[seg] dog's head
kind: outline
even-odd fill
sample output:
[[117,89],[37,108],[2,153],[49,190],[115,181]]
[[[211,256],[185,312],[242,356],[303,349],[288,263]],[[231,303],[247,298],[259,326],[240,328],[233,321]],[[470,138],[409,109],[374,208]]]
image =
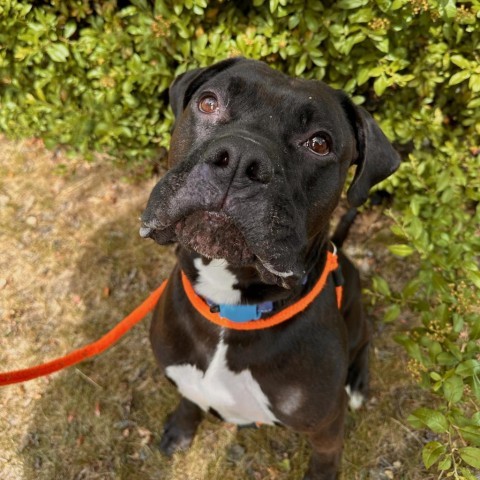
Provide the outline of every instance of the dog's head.
[[303,277],[306,245],[315,235],[326,234],[329,219],[339,200],[349,166],[356,165],[354,178],[346,195],[351,205],[358,206],[366,200],[370,188],[393,173],[399,164],[399,157],[370,115],[363,109],[354,105],[345,94],[317,81],[294,79],[270,68],[262,62],[237,58],[185,73],[176,79],[169,90],[170,100],[176,119],[169,156],[169,171],[153,190],[142,218],[141,236],[152,238],[160,244],[178,241],[183,246],[208,258],[224,258],[233,266],[254,265],[264,282],[290,287]]

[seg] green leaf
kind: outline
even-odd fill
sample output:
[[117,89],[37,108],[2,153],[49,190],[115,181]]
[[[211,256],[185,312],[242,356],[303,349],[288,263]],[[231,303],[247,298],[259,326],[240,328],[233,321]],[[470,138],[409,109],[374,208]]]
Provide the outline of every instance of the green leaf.
[[295,67],[295,74],[298,76],[302,74],[306,67],[308,56],[305,52],[300,58],[296,66]]
[[360,68],[357,72],[357,77],[356,75],[358,85],[360,86],[367,82],[370,77],[370,67],[362,67],[364,68]]
[[286,472],[290,472],[291,470],[291,463],[289,459],[287,458],[286,458],[281,461],[277,463],[278,466],[281,471]]
[[469,359],[459,364],[457,368],[455,369],[455,373],[461,377],[464,378],[475,375],[476,374],[480,374],[480,361],[475,359]]
[[423,227],[422,223],[418,217],[413,217],[409,226],[408,229],[411,233],[414,239],[419,239],[423,232]]
[[382,295],[387,297],[391,295],[391,292],[388,284],[386,280],[379,276],[375,276],[372,278],[373,288],[377,291]]
[[439,459],[446,451],[446,448],[442,443],[435,441],[427,443],[424,447],[422,451],[422,458],[425,466],[428,470],[434,463],[436,463]]
[[451,456],[444,456],[446,457],[441,460],[440,460],[438,465],[438,469],[442,471],[449,470],[451,466],[452,462]]
[[467,273],[467,277],[479,290],[480,288],[480,272],[476,271],[468,271]]
[[77,29],[77,25],[75,21],[71,20],[65,24],[64,30],[64,34],[65,38],[70,38],[76,30]]
[[408,335],[404,334],[400,334],[395,336],[395,340],[405,348],[409,356],[416,360],[420,362],[423,360],[422,355],[419,344],[413,341]]
[[467,107],[472,109],[480,107],[480,96],[479,98],[475,98],[468,103],[467,106]]
[[388,37],[386,37],[379,41],[375,42],[375,45],[377,49],[384,53],[388,53],[390,43]]
[[405,2],[406,3],[408,2],[405,0],[393,0],[392,4],[391,5],[391,9],[394,11],[399,9],[404,6]]
[[[429,352],[432,358],[436,358],[438,354],[442,351],[442,347],[440,343],[435,341],[431,343],[428,348],[429,350]],[[441,379],[442,378],[436,378],[437,381]],[[432,374],[435,374],[435,372],[432,372]]]
[[444,11],[446,16],[451,19],[455,18],[457,13],[456,4],[455,0],[440,0],[440,5],[443,10]]
[[395,255],[399,256],[400,257],[405,257],[410,255],[414,253],[414,249],[411,246],[403,244],[395,244],[388,247],[389,251]]
[[366,23],[370,21],[374,16],[374,11],[370,8],[367,7],[357,11],[350,14],[349,15],[349,21],[352,23]]
[[374,85],[374,90],[376,94],[376,95],[381,96],[384,92],[388,86],[388,81],[386,76],[385,75],[381,75],[375,80]]
[[470,68],[470,62],[466,59],[463,57],[459,55],[452,55],[454,56],[450,57],[451,62],[463,69],[467,69]]
[[458,72],[451,76],[450,80],[449,81],[449,85],[452,86],[460,83],[469,78],[471,74],[470,71],[466,70],[461,70],[463,71]]
[[270,0],[269,3],[269,8],[271,13],[274,13],[277,9],[279,4],[279,0]]
[[480,92],[480,75],[478,74],[472,74],[469,81],[469,86],[472,91],[472,92],[476,93]]
[[406,299],[408,299],[416,295],[420,291],[422,284],[421,280],[417,278],[413,278],[412,280],[407,283],[402,292],[402,297]]
[[446,170],[439,175],[436,181],[436,190],[439,191],[443,191],[447,186],[451,185],[452,179],[451,172]]
[[59,43],[55,43],[48,46],[47,45],[46,51],[49,56],[53,61],[58,62],[65,62],[67,59],[69,55],[69,51],[67,47],[63,44]]
[[448,430],[448,422],[445,416],[441,412],[431,409],[423,407],[416,410],[408,417],[408,421],[416,428],[420,428],[425,426],[429,428],[436,433],[446,433]]
[[341,9],[352,9],[360,7],[366,5],[368,2],[368,0],[341,0],[337,2],[336,1],[336,6]]
[[461,467],[460,470],[465,480],[478,480],[478,477],[473,474],[470,469],[468,469]]
[[480,448],[474,447],[465,447],[459,449],[459,453],[462,459],[469,465],[475,468],[480,468]]
[[291,31],[292,30],[298,26],[300,22],[300,17],[298,14],[294,14],[290,16],[288,20],[288,27]]
[[381,10],[381,11],[385,12],[385,13],[389,11],[389,10],[392,6],[392,1],[390,0],[376,0],[377,7],[378,6]]
[[304,20],[306,24],[308,30],[313,32],[317,32],[319,28],[319,22],[318,15],[317,15],[313,12],[309,10],[307,10],[304,14]]
[[357,33],[346,38],[341,49],[341,51],[344,55],[348,55],[351,51],[355,44],[363,42],[362,41],[367,37],[362,33]]
[[410,207],[414,215],[417,216],[419,215],[421,206],[422,204],[423,198],[418,195],[415,195],[411,198],[410,203]]
[[453,375],[445,380],[443,384],[443,390],[444,396],[449,402],[454,403],[458,403],[461,399],[463,395],[463,387],[464,389],[463,381],[461,377],[457,375]]
[[458,362],[455,356],[448,352],[442,352],[437,356],[436,361],[439,365],[448,366],[452,366],[458,363]]
[[480,399],[480,381],[478,377],[476,375],[472,377],[471,387],[474,394],[477,398],[478,399]]
[[480,411],[476,411],[472,416],[471,420],[473,423],[475,425],[479,427],[480,427]]
[[387,308],[383,319],[385,323],[390,323],[396,320],[400,314],[401,312],[400,306],[396,304],[394,304]]
[[474,425],[476,426],[471,426],[457,427],[459,432],[464,439],[469,442],[473,444],[473,445],[480,446],[480,430],[479,426]]

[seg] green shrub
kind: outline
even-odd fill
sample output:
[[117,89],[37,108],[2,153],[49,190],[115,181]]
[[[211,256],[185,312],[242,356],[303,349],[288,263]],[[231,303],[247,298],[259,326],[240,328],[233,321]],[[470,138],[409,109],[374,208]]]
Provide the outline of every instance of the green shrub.
[[432,430],[437,438],[425,446],[423,453],[425,466],[438,468],[445,477],[474,479],[473,469],[480,469],[480,304],[479,299],[480,201],[480,1],[443,0],[345,0],[324,2],[297,0],[210,1],[204,0],[132,0],[119,7],[114,0],[55,0],[40,2],[4,0],[0,8],[0,129],[13,137],[39,136],[49,146],[62,145],[86,154],[104,151],[128,166],[143,165],[168,146],[172,115],[166,107],[166,90],[174,76],[188,69],[237,55],[261,59],[292,75],[321,79],[346,91],[375,114],[390,139],[395,142],[405,158],[400,171],[384,185],[396,194],[391,216],[395,219],[393,230],[402,240],[391,248],[392,253],[408,260],[417,270],[401,291],[391,292],[385,281],[376,278],[373,287],[390,301],[384,320],[393,322],[400,311],[408,309],[419,318],[419,327],[397,337],[412,358],[411,365],[423,386],[438,398],[437,405],[412,412],[411,425]]

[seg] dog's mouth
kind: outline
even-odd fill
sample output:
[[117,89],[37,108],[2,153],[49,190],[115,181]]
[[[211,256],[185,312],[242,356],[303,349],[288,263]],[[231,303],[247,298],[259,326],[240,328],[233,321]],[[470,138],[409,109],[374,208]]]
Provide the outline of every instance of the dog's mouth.
[[209,259],[223,259],[227,261],[233,266],[244,266],[254,263],[256,257],[245,240],[244,236],[229,216],[222,212],[206,211],[200,210],[192,213],[166,228],[158,229],[149,227],[145,225],[140,229],[140,235],[145,238],[149,237],[161,244],[177,241],[184,247]]
[[253,254],[240,230],[236,227],[233,221],[224,212],[202,211],[196,211],[177,222],[174,228],[178,242],[185,247],[209,259],[224,259],[233,266],[240,266],[251,265],[255,260],[255,255]]
[[229,216],[223,212],[198,210],[182,218],[174,224],[160,229],[149,227],[145,224],[140,230],[140,235],[145,238],[151,238],[160,244],[170,243],[176,241],[189,250],[193,251],[209,259],[225,259],[232,267],[254,266],[265,283],[277,284],[285,288],[292,288],[298,281],[298,277],[289,271],[281,272],[276,270],[273,266],[256,255],[245,239],[244,235]]

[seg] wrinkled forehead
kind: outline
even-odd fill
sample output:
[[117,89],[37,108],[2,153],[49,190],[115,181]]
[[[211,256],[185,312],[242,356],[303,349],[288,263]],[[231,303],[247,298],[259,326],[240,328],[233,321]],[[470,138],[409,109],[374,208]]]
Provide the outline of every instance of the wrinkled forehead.
[[336,119],[345,118],[338,92],[321,82],[290,77],[261,63],[246,63],[242,62],[214,77],[200,88],[200,92],[210,91],[217,94],[227,105],[228,109],[232,115],[241,114],[246,115],[261,111],[263,115],[274,115],[283,119],[290,119],[294,118],[306,127],[311,123],[336,123]]

